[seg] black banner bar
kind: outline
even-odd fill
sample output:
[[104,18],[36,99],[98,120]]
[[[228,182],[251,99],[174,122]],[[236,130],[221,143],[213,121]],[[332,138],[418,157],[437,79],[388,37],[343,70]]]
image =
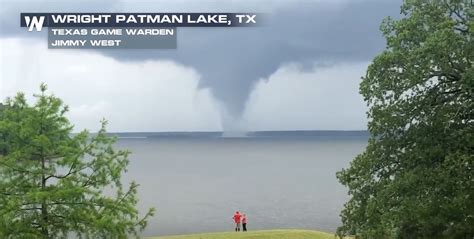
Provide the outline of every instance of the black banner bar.
[[30,27],[30,25],[36,23],[43,18],[42,27],[237,27],[256,26],[260,19],[256,13],[21,13],[20,23],[21,27]]

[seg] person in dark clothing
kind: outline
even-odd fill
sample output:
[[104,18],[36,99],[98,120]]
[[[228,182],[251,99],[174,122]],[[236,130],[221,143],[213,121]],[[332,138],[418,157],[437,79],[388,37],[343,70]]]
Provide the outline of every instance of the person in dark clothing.
[[247,219],[246,214],[243,214],[242,217],[241,221],[242,223],[242,227],[243,231],[247,231]]

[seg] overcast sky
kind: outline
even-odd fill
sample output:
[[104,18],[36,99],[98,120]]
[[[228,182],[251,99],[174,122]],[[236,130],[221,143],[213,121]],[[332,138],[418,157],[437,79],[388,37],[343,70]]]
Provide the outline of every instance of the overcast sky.
[[[84,128],[95,130],[101,118],[109,119],[111,131],[221,131],[274,130],[349,130],[366,129],[366,106],[358,92],[360,78],[373,57],[384,48],[385,42],[379,30],[379,25],[385,16],[399,17],[400,0],[251,1],[163,1],[42,1],[0,0],[0,97],[3,99],[20,91],[30,95],[37,90],[40,82],[46,82],[52,92],[63,99],[71,108],[69,115],[77,130]],[[47,50],[46,31],[39,33],[31,33],[19,27],[19,12],[88,12],[254,12],[265,13],[265,26],[250,28],[178,28],[178,50]]]

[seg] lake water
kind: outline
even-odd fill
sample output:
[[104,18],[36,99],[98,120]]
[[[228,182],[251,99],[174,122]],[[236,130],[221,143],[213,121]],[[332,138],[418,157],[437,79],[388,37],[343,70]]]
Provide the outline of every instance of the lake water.
[[236,210],[246,213],[249,219],[248,230],[284,228],[299,228],[320,230],[334,232],[340,224],[339,213],[348,197],[346,188],[338,183],[335,173],[348,165],[355,156],[363,151],[367,143],[367,132],[294,132],[292,133],[264,133],[242,138],[224,138],[215,133],[205,134],[121,134],[116,146],[131,150],[129,170],[124,177],[125,181],[134,180],[140,184],[139,193],[140,198],[139,207],[143,212],[145,208],[153,207],[157,209],[156,216],[150,220],[144,236],[178,234],[233,230],[234,226],[231,217]]

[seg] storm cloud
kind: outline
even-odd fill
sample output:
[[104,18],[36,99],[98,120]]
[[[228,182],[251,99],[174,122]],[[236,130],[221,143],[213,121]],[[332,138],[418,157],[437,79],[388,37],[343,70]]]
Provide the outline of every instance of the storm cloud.
[[[183,28],[178,29],[178,49],[174,51],[107,51],[103,53],[121,60],[138,60],[162,58],[172,59],[195,68],[202,76],[199,86],[210,88],[215,97],[224,103],[232,114],[237,117],[241,114],[251,91],[258,80],[268,76],[274,72],[283,64],[291,62],[298,62],[307,66],[312,66],[314,62],[322,62],[328,64],[343,62],[368,61],[384,47],[384,40],[379,30],[380,23],[385,16],[398,14],[400,2],[396,1],[373,1],[329,2],[315,2],[303,1],[288,3],[282,3],[274,8],[269,12],[265,12],[265,23],[263,27],[223,29]],[[256,11],[250,7],[240,6],[236,11]]]
[[[44,41],[46,37],[45,33],[25,34],[25,30],[19,27],[19,12],[66,12],[106,11],[131,12],[167,12],[171,11],[188,12],[258,12],[264,14],[265,24],[259,27],[245,28],[178,28],[178,48],[174,50],[104,50],[99,53],[125,63],[142,62],[160,60],[168,60],[176,62],[183,66],[195,69],[200,76],[198,85],[199,89],[209,89],[213,97],[219,102],[221,114],[226,114],[221,120],[238,121],[243,115],[250,96],[259,82],[266,80],[286,64],[297,63],[300,71],[312,71],[344,64],[365,64],[384,48],[385,43],[378,27],[385,16],[399,16],[400,0],[310,1],[210,1],[196,3],[192,1],[161,1],[153,2],[115,1],[88,2],[68,1],[63,3],[43,1],[3,1],[0,20],[0,36],[5,37],[36,37]],[[358,72],[356,79],[364,72]]]

